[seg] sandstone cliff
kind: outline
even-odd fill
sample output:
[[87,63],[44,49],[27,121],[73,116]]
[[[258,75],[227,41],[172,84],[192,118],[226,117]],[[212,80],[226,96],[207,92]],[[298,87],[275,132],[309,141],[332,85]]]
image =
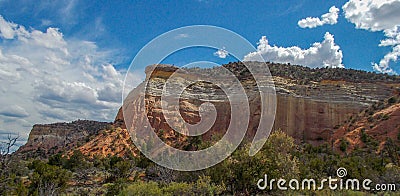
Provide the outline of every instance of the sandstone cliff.
[[[389,76],[363,72],[359,75],[354,75],[360,71],[340,69],[319,69],[315,70],[307,68],[275,64],[269,64],[277,94],[277,110],[273,130],[280,129],[286,132],[300,142],[319,144],[330,140],[336,129],[352,116],[367,108],[374,103],[386,99],[399,91],[399,78]],[[163,65],[157,67],[151,74],[147,72],[148,85],[146,94],[129,100],[127,107],[144,109],[133,111],[132,120],[133,132],[143,126],[146,119],[137,117],[145,111],[151,125],[157,133],[161,132],[166,142],[173,146],[183,148],[189,144],[189,138],[176,134],[166,121],[162,113],[160,96],[163,86],[168,78],[177,68]],[[200,118],[198,110],[200,105],[205,102],[213,103],[218,113],[215,123],[207,133],[203,135],[203,139],[208,140],[213,136],[224,134],[230,122],[230,106],[228,101],[221,90],[212,85],[201,83],[197,83],[184,90],[180,103],[180,113],[186,122],[193,123],[199,122]],[[224,66],[235,74],[245,88],[250,103],[251,115],[247,138],[253,137],[260,118],[260,103],[255,82],[249,74],[247,69],[240,63],[232,63]],[[192,68],[199,72],[215,73],[220,68],[205,69]],[[121,109],[117,117],[117,121],[122,122],[123,115]],[[255,63],[256,69],[263,69],[265,65],[260,63]],[[144,95],[146,103],[138,103],[139,97]],[[329,80],[327,73],[332,73],[332,78],[337,80]],[[181,76],[183,81],[189,76]],[[294,76],[301,71],[306,73]],[[300,69],[296,72],[292,70]],[[374,76],[376,80],[371,80]]]
[[[353,70],[341,69],[314,69],[298,66],[268,63],[276,90],[277,107],[273,130],[280,129],[294,137],[298,143],[307,142],[315,145],[333,141],[334,145],[338,148],[341,138],[346,137],[351,144],[359,142],[358,140],[351,140],[351,135],[355,135],[358,128],[352,128],[349,132],[345,127],[349,120],[374,105],[400,93],[400,77]],[[122,107],[116,117],[114,123],[101,123],[90,121],[78,121],[70,123],[59,123],[48,125],[35,125],[31,132],[27,143],[18,150],[17,154],[31,157],[40,156],[44,157],[59,152],[67,153],[77,149],[90,156],[102,156],[113,155],[124,156],[137,153],[127,133]],[[192,144],[199,138],[184,136],[174,131],[168,124],[161,109],[161,101],[160,97],[163,86],[168,78],[177,68],[172,66],[159,65],[151,75],[147,68],[148,91],[133,98],[127,99],[127,107],[134,108],[129,117],[132,121],[133,132],[140,130],[144,123],[148,119],[158,136],[171,146],[187,150],[193,150],[197,147]],[[199,106],[205,102],[213,103],[218,113],[216,120],[210,130],[201,137],[205,140],[212,141],[217,137],[223,135],[229,125],[231,113],[229,101],[223,91],[215,85],[205,82],[198,82],[185,89],[179,103],[180,114],[187,123],[194,124],[200,121]],[[260,97],[254,79],[242,63],[231,63],[223,66],[236,75],[244,87],[249,100],[251,116],[247,132],[247,137],[249,141],[254,135],[260,119]],[[394,116],[393,120],[394,126],[384,125],[368,129],[366,133],[379,136],[383,130],[389,133],[381,137],[393,137],[399,131]],[[206,69],[192,68],[198,72],[212,75],[220,68],[212,68]],[[192,75],[178,75],[180,86]],[[252,62],[257,69],[265,69],[265,64]],[[372,126],[370,122],[364,121],[360,118],[360,123],[364,123],[363,127]],[[391,117],[396,114],[393,107],[387,115]],[[139,102],[140,98],[145,98],[145,103]],[[384,130],[378,127],[386,127]]]

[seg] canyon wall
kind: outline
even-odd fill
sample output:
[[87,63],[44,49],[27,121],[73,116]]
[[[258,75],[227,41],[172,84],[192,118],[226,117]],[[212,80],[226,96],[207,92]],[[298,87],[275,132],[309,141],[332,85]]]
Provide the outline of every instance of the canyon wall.
[[[367,82],[363,83],[341,80],[336,81],[330,80],[313,81],[300,85],[296,80],[282,76],[273,76],[276,90],[277,107],[273,130],[280,129],[295,138],[297,142],[304,142],[314,144],[320,144],[329,140],[339,126],[347,122],[351,116],[356,115],[377,101],[389,98],[398,87],[398,83],[375,83]],[[133,110],[128,118],[132,118],[132,131],[135,132],[145,125],[143,115],[144,111],[150,123],[157,133],[161,132],[166,142],[175,147],[181,147],[187,145],[187,138],[176,137],[174,131],[166,121],[162,112],[161,103],[161,94],[163,86],[167,80],[176,69],[172,66],[158,65],[151,74],[147,68],[147,85],[146,93],[136,97],[128,97],[126,106]],[[202,84],[198,83],[185,89],[180,100],[180,114],[186,122],[194,124],[200,121],[199,106],[205,102],[213,103],[218,113],[215,123],[208,132],[203,135],[203,139],[209,140],[212,136],[225,134],[230,122],[230,104],[226,97],[222,96],[223,92],[209,84]],[[259,96],[256,92],[255,81],[248,77],[243,71],[235,73],[244,86],[249,99],[251,116],[247,134],[248,140],[253,137],[258,126],[260,115],[260,105]],[[115,122],[123,122],[122,110],[120,109]],[[195,76],[182,76],[182,81]],[[145,103],[138,102],[145,97]],[[144,88],[145,83],[142,83],[140,88]],[[206,88],[215,88],[212,90]]]

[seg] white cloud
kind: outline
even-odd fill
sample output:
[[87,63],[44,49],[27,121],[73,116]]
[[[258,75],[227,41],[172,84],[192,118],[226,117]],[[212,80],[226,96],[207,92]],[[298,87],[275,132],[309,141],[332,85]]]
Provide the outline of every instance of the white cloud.
[[15,30],[14,30],[17,26],[16,24],[9,22],[7,22],[1,15],[0,18],[0,37],[1,37],[5,39],[13,39],[15,35]]
[[299,21],[298,20],[298,25],[302,28],[313,28],[327,24],[333,25],[337,23],[339,9],[334,6],[332,6],[329,10],[329,12],[321,16],[321,20],[320,18],[312,17],[308,17]]
[[229,54],[228,51],[227,52],[224,48],[222,49],[218,49],[214,54],[214,56],[218,56],[217,57],[225,59]]
[[34,45],[35,46],[58,50],[62,51],[65,55],[69,55],[68,54],[67,44],[63,37],[63,34],[56,28],[51,28],[51,27],[46,30],[46,32],[42,32],[38,30],[34,30],[26,35],[22,35],[22,39],[25,43]]
[[[90,119],[106,121],[112,121],[121,103],[121,95],[124,71],[115,69],[109,62],[116,62],[113,53],[107,50],[100,50],[95,43],[82,40],[66,40],[58,28],[49,28],[44,31],[33,29],[28,30],[23,26],[9,22],[0,16],[0,39],[7,39],[7,44],[0,44],[0,102],[0,129],[21,135],[26,140],[31,127],[26,124],[47,123],[58,121],[69,121],[79,119]],[[24,123],[17,123],[23,118]]]
[[343,54],[339,46],[335,44],[333,35],[327,32],[324,37],[324,41],[314,43],[310,48],[306,49],[302,49],[299,47],[295,46],[284,48],[286,47],[271,46],[267,40],[266,36],[262,36],[258,44],[257,51],[249,54],[244,57],[244,61],[263,61],[260,59],[260,55],[267,61],[275,62],[280,63],[286,63],[297,64],[312,67],[312,68],[319,67],[344,67],[342,63]]
[[51,20],[47,19],[42,19],[41,22],[41,26],[48,26],[53,24],[53,22]]
[[7,106],[0,111],[0,115],[8,117],[25,118],[29,116],[29,113],[23,108],[17,105],[10,105],[12,106]]
[[362,0],[364,1],[356,0],[351,0],[346,2],[342,8],[344,12],[346,19],[355,24],[357,28],[369,30],[374,31],[381,31],[386,29],[390,29],[398,25],[399,25],[400,11],[400,0]]
[[380,60],[379,64],[375,63],[373,64],[373,68],[379,72],[388,73],[395,73],[393,69],[391,69],[389,64],[393,61],[393,62],[397,61],[400,54],[400,11],[400,0],[350,0],[342,6],[346,19],[350,22],[355,24],[356,28],[370,31],[375,32],[379,31],[383,31],[387,39],[380,41],[382,42],[378,45],[383,47],[388,46],[392,47],[392,51],[387,54]]

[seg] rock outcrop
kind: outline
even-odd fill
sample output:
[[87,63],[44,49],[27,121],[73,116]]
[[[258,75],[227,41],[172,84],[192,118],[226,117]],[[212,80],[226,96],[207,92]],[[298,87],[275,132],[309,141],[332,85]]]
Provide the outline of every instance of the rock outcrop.
[[[273,130],[280,129],[286,132],[298,142],[312,143],[316,145],[330,140],[336,129],[352,116],[367,108],[372,104],[388,98],[400,90],[399,77],[364,72],[360,71],[340,69],[312,69],[300,67],[300,70],[306,69],[309,73],[298,76],[293,76],[293,70],[297,67],[277,64],[269,64],[276,90],[277,100],[277,110]],[[132,111],[133,132],[141,128],[147,119],[137,118],[144,112],[157,133],[161,132],[166,142],[173,146],[182,148],[190,143],[188,139],[179,135],[175,137],[176,133],[166,121],[162,112],[160,95],[167,78],[177,69],[171,66],[158,65],[152,73],[146,72],[148,81],[146,93],[132,99],[128,98],[126,107],[134,108],[143,110]],[[180,103],[180,114],[187,123],[195,123],[200,121],[199,106],[205,102],[213,103],[218,113],[215,123],[207,133],[203,135],[203,139],[209,140],[212,136],[225,134],[230,122],[230,107],[229,102],[223,95],[222,90],[209,84],[197,83],[184,90]],[[246,90],[250,104],[251,115],[247,138],[253,138],[260,119],[260,103],[257,99],[257,86],[248,71],[241,63],[232,63],[224,66],[236,75]],[[210,69],[191,68],[206,74],[212,74],[218,71],[219,67]],[[253,63],[256,69],[265,69],[265,64],[259,63]],[[123,119],[122,109],[117,116],[120,123]],[[181,76],[180,82],[184,83],[186,79],[193,76]],[[327,73],[331,73],[336,80],[329,80]],[[144,96],[146,100],[144,104],[137,101]],[[373,75],[377,81],[366,79],[362,82],[363,78],[372,78]],[[353,72],[360,74],[353,76]]]
[[61,152],[67,152],[90,141],[94,137],[102,130],[110,129],[111,123],[93,121],[85,120],[79,120],[69,123],[58,123],[43,125],[34,125],[29,135],[27,143],[19,148],[15,153],[26,158],[35,157],[39,157],[46,158],[51,155]]
[[[398,105],[376,113],[372,113],[372,118],[377,118],[383,115],[389,116],[389,120],[377,124],[368,121],[369,117],[358,118],[356,123],[351,128],[349,119],[359,116],[361,112],[394,95],[398,95],[400,91],[400,77],[354,70],[340,69],[312,69],[299,66],[268,63],[275,86],[277,107],[273,130],[280,129],[296,139],[298,143],[310,143],[316,145],[331,141],[337,149],[344,137],[351,145],[349,151],[362,143],[358,138],[363,127],[366,133],[377,137],[382,147],[385,137],[397,137],[399,131],[398,118]],[[75,121],[71,123],[59,123],[47,125],[35,125],[31,132],[27,143],[15,153],[27,157],[45,157],[60,152],[70,153],[74,150],[79,150],[89,156],[102,156],[115,155],[119,156],[134,155],[138,153],[133,145],[126,128],[122,107],[116,117],[114,123],[106,123],[90,121]],[[140,131],[148,120],[158,136],[171,146],[189,151],[197,148],[193,145],[199,138],[185,136],[175,131],[167,122],[161,108],[161,93],[166,80],[176,71],[176,67],[165,65],[158,65],[152,73],[146,69],[148,83],[146,93],[127,98],[125,107],[132,109],[129,115],[125,117],[131,119],[132,132]],[[201,121],[199,106],[206,101],[213,104],[217,112],[216,120],[208,132],[201,136],[203,140],[212,141],[224,134],[229,126],[231,115],[230,104],[224,92],[217,86],[207,82],[200,81],[188,86],[182,93],[179,103],[179,112],[186,123],[195,124]],[[260,95],[254,79],[242,63],[231,63],[224,66],[236,76],[245,90],[250,104],[250,120],[246,137],[250,141],[254,136],[260,120]],[[177,74],[178,81],[174,85],[187,85],[188,79],[196,77],[193,75]],[[211,75],[215,74],[220,67],[206,69],[192,68],[196,72]],[[266,69],[265,64],[252,62],[257,70]],[[136,90],[145,86],[144,82]]]

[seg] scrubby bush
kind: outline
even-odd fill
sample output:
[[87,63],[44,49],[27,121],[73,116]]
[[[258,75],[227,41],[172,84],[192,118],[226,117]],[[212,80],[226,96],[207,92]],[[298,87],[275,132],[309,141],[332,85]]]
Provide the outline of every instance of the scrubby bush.
[[63,192],[68,186],[68,182],[72,176],[70,172],[57,166],[51,165],[48,164],[39,160],[35,160],[29,165],[29,169],[34,170],[30,178],[31,182],[30,187],[30,194],[47,195],[56,195]]
[[249,156],[250,145],[245,145],[237,150],[227,159],[215,166],[207,170],[206,172],[211,178],[214,183],[223,183],[227,186],[228,194],[235,194],[240,193],[249,194],[256,194],[260,192],[256,185],[258,180],[264,177],[267,173],[269,177],[278,179],[283,178],[289,179],[298,177],[300,172],[299,169],[299,161],[294,155],[297,147],[294,143],[294,140],[281,131],[275,131],[270,136],[265,144],[257,154],[253,156]]
[[225,186],[216,185],[212,183],[210,177],[206,176],[201,176],[197,181],[193,183],[179,182],[172,182],[167,184],[163,184],[152,181],[148,182],[137,181],[129,185],[122,191],[121,191],[120,195],[126,196],[147,195],[162,195],[171,196],[184,195],[182,196],[191,195],[218,195],[222,194],[225,190]]
[[342,152],[346,152],[348,145],[348,141],[345,139],[341,139],[340,142],[339,148]]
[[128,196],[145,195],[154,196],[163,195],[161,190],[157,182],[145,182],[139,181],[131,184],[124,189],[119,195],[124,196]]
[[[400,130],[399,131],[397,136],[397,140],[399,140],[400,141]],[[400,129],[400,128],[399,128]]]
[[368,141],[369,137],[365,132],[365,129],[363,128],[360,133],[361,133],[361,136],[360,137],[362,142],[367,143],[369,140]]
[[388,100],[388,104],[395,104],[397,102],[396,97],[390,97]]
[[382,117],[382,120],[388,120],[390,118],[388,114],[384,114]]
[[74,171],[75,171],[87,168],[89,166],[89,162],[85,160],[87,159],[85,157],[80,150],[75,150],[71,156],[68,159],[66,156],[64,160],[61,159],[62,163],[62,167],[69,170]]
[[162,189],[163,194],[166,195],[192,195],[194,194],[193,189],[193,185],[186,183],[181,183],[173,182],[169,184],[169,185]]

